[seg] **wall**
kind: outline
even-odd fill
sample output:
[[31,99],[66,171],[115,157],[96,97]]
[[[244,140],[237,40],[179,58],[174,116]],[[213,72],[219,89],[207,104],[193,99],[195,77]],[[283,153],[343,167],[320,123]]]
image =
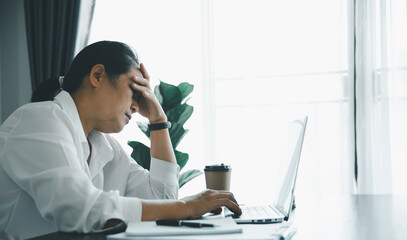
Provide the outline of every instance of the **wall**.
[[28,53],[25,27],[24,6],[24,0],[1,0],[0,3],[0,107],[0,119],[1,123],[16,109],[20,106],[29,102],[32,91],[30,76]]

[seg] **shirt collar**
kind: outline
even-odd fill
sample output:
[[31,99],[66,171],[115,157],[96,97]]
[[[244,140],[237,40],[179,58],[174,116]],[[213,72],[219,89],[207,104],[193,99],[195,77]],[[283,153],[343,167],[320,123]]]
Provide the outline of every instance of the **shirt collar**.
[[[92,145],[92,152],[90,164],[89,168],[92,178],[96,176],[107,163],[111,161],[114,157],[114,151],[108,140],[104,134],[100,132],[96,131],[91,131],[89,134],[89,140]],[[80,138],[80,140],[84,145],[84,147],[88,149],[88,142],[85,134],[83,128],[76,105],[71,96],[68,92],[62,90],[55,98],[55,102],[66,112],[73,122],[76,128]],[[86,155],[90,154],[88,151]]]
[[55,97],[54,102],[60,106],[61,106],[62,110],[65,111],[74,124],[77,129],[78,134],[81,142],[83,143],[87,143],[87,139],[84,131],[83,128],[76,105],[73,99],[69,93],[63,90]]
[[91,177],[93,178],[102,170],[104,166],[114,158],[114,151],[106,136],[102,133],[97,131],[91,131],[89,134],[89,141],[91,142],[92,148],[92,152],[90,164],[89,168],[90,168]]

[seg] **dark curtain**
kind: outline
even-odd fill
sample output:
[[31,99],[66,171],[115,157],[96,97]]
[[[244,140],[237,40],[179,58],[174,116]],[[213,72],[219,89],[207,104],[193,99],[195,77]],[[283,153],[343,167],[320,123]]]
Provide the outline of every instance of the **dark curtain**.
[[78,24],[80,5],[80,0],[25,0],[24,4],[25,10],[26,26],[29,58],[32,87],[33,91],[45,79],[58,77],[66,73],[74,56],[75,47],[75,43],[77,35]]
[[354,7],[353,8],[354,27],[353,36],[354,43],[353,41],[354,47],[353,58],[355,59],[353,60],[354,66],[353,75],[354,83],[353,81],[354,91],[354,139],[355,137],[354,147],[355,151],[354,152],[354,175],[356,184],[357,186],[358,180],[358,164],[357,143],[357,126],[356,115],[357,111],[356,86],[356,77],[357,79],[356,72],[356,67],[357,69],[356,62],[356,48],[359,46],[356,46],[356,22],[355,18],[356,14],[356,0],[354,0],[353,3]]

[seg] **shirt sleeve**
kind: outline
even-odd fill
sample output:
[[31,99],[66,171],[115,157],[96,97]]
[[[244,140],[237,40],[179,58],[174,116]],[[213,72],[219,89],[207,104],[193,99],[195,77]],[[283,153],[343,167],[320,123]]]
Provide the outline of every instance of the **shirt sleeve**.
[[118,191],[105,192],[95,187],[89,178],[84,172],[79,154],[78,146],[75,127],[66,114],[61,109],[36,108],[31,110],[22,111],[14,128],[10,130],[10,135],[4,143],[5,145],[0,153],[0,164],[9,177],[23,190],[32,197],[42,217],[56,223],[59,231],[78,232],[88,232],[100,230],[108,219],[116,218],[125,221],[139,221],[141,217],[141,203],[140,199],[120,196]]
[[148,199],[178,199],[179,183],[178,184],[179,172],[179,166],[176,164],[154,158],[151,158],[150,171],[146,170],[140,166],[133,160],[131,161],[129,175],[125,195],[126,196],[138,197]]

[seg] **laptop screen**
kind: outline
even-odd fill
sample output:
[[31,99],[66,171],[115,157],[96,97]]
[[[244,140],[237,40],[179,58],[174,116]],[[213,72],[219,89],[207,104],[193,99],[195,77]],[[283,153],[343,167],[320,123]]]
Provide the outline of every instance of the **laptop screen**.
[[286,136],[284,157],[281,159],[279,168],[278,177],[276,180],[277,199],[274,201],[276,205],[275,207],[284,213],[285,216],[288,217],[292,206],[292,200],[294,191],[298,168],[304,136],[308,117],[304,117],[303,119],[297,120],[288,124]]

